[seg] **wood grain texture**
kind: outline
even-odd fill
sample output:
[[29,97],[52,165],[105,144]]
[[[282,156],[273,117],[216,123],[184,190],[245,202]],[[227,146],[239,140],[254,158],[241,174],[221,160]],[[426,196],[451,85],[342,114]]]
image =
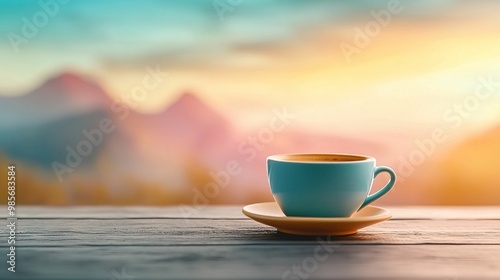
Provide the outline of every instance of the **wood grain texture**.
[[385,245],[373,246],[353,245],[331,246],[332,252],[319,251],[323,261],[311,262],[315,255],[316,244],[290,246],[272,245],[230,246],[189,246],[155,247],[116,246],[43,248],[19,248],[19,269],[14,278],[4,270],[0,270],[0,278],[8,279],[112,279],[113,271],[120,273],[125,269],[125,273],[138,279],[282,279],[284,273],[296,266],[300,267],[303,273],[309,271],[309,279],[420,279],[498,279],[500,269],[499,264],[500,252],[497,248],[486,245],[469,245],[465,246],[443,245],[417,245],[397,246]]
[[[155,207],[140,207],[136,206],[130,207],[100,206],[53,207],[25,206],[19,206],[17,210],[17,218],[39,218],[46,219],[69,218],[96,218],[105,219],[128,218],[161,218],[192,219],[202,218],[225,219],[232,219],[247,218],[241,213],[242,206],[196,206],[185,205],[181,206]],[[500,206],[479,206],[475,207],[467,206],[383,206],[392,212],[393,216],[393,220],[406,219],[492,219],[500,220]],[[0,213],[0,218],[6,218],[6,210]]]
[[361,230],[358,234],[341,237],[303,237],[279,233],[274,228],[259,224],[241,215],[241,206],[209,206],[187,215],[177,207],[156,208],[140,207],[79,207],[65,208],[21,207],[18,217],[17,244],[17,273],[7,272],[7,230],[0,231],[0,261],[3,267],[0,271],[0,279],[259,279],[322,279],[500,279],[500,207],[389,207],[396,218]]
[[[87,220],[18,220],[17,238],[20,240],[18,246],[49,246],[54,247],[77,246],[102,246],[106,245],[121,246],[170,246],[183,244],[192,246],[203,245],[255,245],[278,244],[289,245],[314,243],[315,237],[296,236],[277,232],[274,228],[259,224],[249,219],[241,220],[195,220],[181,221],[174,219],[145,219]],[[361,230],[355,235],[332,237],[333,241],[339,244],[387,244],[391,245],[406,244],[485,244],[500,245],[500,221],[480,220],[443,220],[439,221],[425,220],[391,220]],[[4,231],[0,234],[0,240],[6,240],[8,232]],[[7,246],[6,242],[0,245]]]

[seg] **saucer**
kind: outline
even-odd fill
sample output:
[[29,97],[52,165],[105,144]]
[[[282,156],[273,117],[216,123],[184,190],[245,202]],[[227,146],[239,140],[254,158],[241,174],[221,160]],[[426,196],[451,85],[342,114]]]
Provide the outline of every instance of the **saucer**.
[[313,217],[286,217],[283,213],[276,202],[267,202],[248,205],[243,208],[242,212],[250,218],[258,222],[274,227],[279,231],[286,233],[300,235],[330,235],[330,236],[355,234],[359,229],[390,219],[392,216],[389,210],[379,207],[369,205],[354,214],[350,217],[333,218]]

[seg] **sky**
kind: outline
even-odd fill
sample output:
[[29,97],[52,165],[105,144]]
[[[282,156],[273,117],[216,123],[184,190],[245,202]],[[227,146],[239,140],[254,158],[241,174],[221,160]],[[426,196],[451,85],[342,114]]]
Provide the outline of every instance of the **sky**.
[[[127,95],[147,74],[147,67],[159,67],[170,74],[168,80],[153,90],[139,110],[145,112],[159,112],[185,91],[193,92],[209,104],[228,115],[240,126],[250,128],[264,125],[275,108],[285,107],[298,114],[297,125],[319,131],[348,134],[360,134],[372,131],[410,131],[417,135],[426,133],[438,125],[447,125],[442,114],[466,100],[480,83],[480,77],[500,81],[500,35],[500,3],[491,1],[396,1],[400,11],[391,14],[387,24],[381,24],[364,45],[356,44],[356,34],[376,21],[374,14],[388,11],[391,1],[203,1],[69,1],[5,1],[0,1],[0,95],[19,95],[27,92],[50,77],[66,71],[73,71],[96,79],[115,99]],[[485,129],[498,124],[500,99],[498,91],[491,98],[481,103],[467,119],[466,132]],[[30,39],[22,34],[27,21],[31,23],[42,20]],[[14,48],[12,34],[23,36],[25,41]],[[356,47],[356,52],[346,57],[345,46]],[[48,14],[38,3],[46,3],[52,13]]]

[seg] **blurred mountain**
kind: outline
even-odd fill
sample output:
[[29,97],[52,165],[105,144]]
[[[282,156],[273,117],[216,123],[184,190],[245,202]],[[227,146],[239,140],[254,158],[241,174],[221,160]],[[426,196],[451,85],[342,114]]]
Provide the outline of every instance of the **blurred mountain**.
[[107,107],[111,104],[111,99],[103,89],[90,79],[71,72],[65,72],[50,79],[37,88],[23,95],[11,97],[0,97],[0,109],[2,116],[0,120],[0,128],[17,127],[21,125],[30,125],[40,123],[44,123],[77,114],[88,112]]
[[[98,127],[101,120],[108,117],[107,111],[97,110],[86,113],[80,113],[43,123],[26,124],[21,126],[2,129],[2,137],[0,137],[0,152],[14,159],[21,160],[38,165],[44,168],[50,168],[50,164],[55,161],[62,163],[66,162],[66,157],[68,153],[67,146],[75,150],[80,141],[87,139],[82,132],[84,129],[90,130],[93,128]],[[85,162],[90,162],[103,146],[101,145],[92,146],[93,151]]]
[[[0,132],[2,136],[0,140],[0,152],[12,158],[36,164],[44,168],[50,168],[50,164],[55,161],[63,163],[68,152],[67,146],[73,149],[77,149],[77,145],[86,138],[82,131],[98,128],[102,120],[111,118],[107,108],[111,105],[111,100],[107,93],[95,83],[89,79],[71,72],[66,72],[51,78],[40,86],[24,95],[12,97],[0,97]],[[94,151],[85,162],[90,162],[101,148],[101,144],[94,147]]]
[[[147,114],[136,112],[128,108],[128,114],[117,115],[112,109],[110,96],[93,81],[73,73],[63,73],[23,96],[10,98],[2,98],[0,105],[6,111],[0,111],[1,116],[10,116],[11,120],[0,126],[0,131],[4,136],[0,140],[0,153],[12,160],[31,164],[43,173],[56,177],[51,165],[55,161],[66,165],[70,150],[76,151],[82,142],[91,143],[86,132],[99,130],[102,120],[110,121],[114,128],[112,132],[103,134],[102,141],[92,146],[88,156],[82,156],[82,165],[75,167],[75,172],[64,173],[65,186],[70,188],[78,182],[79,189],[85,190],[85,185],[98,185],[117,195],[139,189],[148,184],[153,184],[156,192],[177,193],[177,197],[185,197],[187,204],[195,193],[203,192],[207,185],[214,182],[214,175],[226,172],[229,163],[237,163],[240,173],[229,178],[228,186],[208,203],[245,203],[272,199],[267,185],[266,156],[279,153],[348,153],[373,155],[379,160],[392,160],[387,156],[390,145],[372,140],[335,135],[310,134],[293,128],[293,115],[288,115],[285,109],[276,109],[269,123],[254,131],[243,131],[227,117],[215,110],[199,97],[192,93],[183,93],[168,107],[158,114]],[[80,197],[73,195],[70,201],[77,202]],[[165,201],[177,201],[175,197],[168,197]]]
[[201,159],[220,158],[225,158],[230,151],[232,144],[241,137],[234,126],[225,117],[208,106],[200,99],[192,93],[184,93],[175,101],[161,113],[157,114],[140,115],[140,125],[149,129],[149,133],[154,134],[154,139],[159,140],[157,147],[161,147],[165,152],[177,154],[183,154],[188,153]]

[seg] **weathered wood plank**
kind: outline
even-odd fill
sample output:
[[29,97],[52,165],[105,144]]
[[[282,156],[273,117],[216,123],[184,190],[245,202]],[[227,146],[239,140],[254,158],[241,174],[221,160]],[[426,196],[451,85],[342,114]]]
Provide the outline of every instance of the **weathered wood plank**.
[[[209,206],[194,212],[181,212],[179,207],[152,208],[146,207],[79,207],[65,208],[21,207],[18,212],[17,253],[17,273],[13,274],[4,269],[0,269],[0,279],[177,279],[181,278],[226,279],[281,279],[288,270],[292,276],[294,265],[300,269],[295,279],[315,278],[322,279],[409,279],[500,279],[500,207],[389,207],[397,218],[392,220],[363,229],[356,235],[331,238],[323,248],[315,237],[301,237],[279,233],[273,228],[259,224],[243,216],[240,206],[216,207]],[[5,252],[7,231],[0,231],[0,249]],[[6,264],[6,254],[1,253],[0,262]],[[321,237],[324,243],[327,237]]]
[[[305,245],[287,246],[195,246],[153,247],[108,246],[90,247],[56,248],[19,248],[17,271],[14,275],[4,269],[0,270],[0,279],[67,279],[135,279],[139,280],[154,279],[281,279],[288,270],[292,277],[294,265],[300,271],[302,279],[382,279],[500,279],[500,246],[470,245],[459,246],[447,245],[368,246],[352,245],[327,245],[323,247],[318,243]],[[5,264],[6,256],[1,253],[0,262]]]
[[[274,244],[292,245],[306,243],[316,239],[278,233],[274,228],[260,224],[249,219],[243,220],[199,220],[151,219],[83,220],[60,219],[54,220],[28,220],[18,220],[18,246],[104,246],[109,245],[132,246],[169,246],[185,244],[191,246],[202,246],[207,244],[232,245],[252,244],[257,245]],[[495,220],[391,220],[363,229],[355,235],[334,238],[335,242],[341,244],[500,244],[500,222]],[[0,240],[6,240],[7,232],[3,230],[0,234]],[[7,246],[7,243],[1,243],[0,246]]]
[[[247,218],[241,212],[242,206],[201,206],[197,207],[185,206],[153,207],[127,207],[93,206],[59,207],[19,206],[17,210],[17,218],[40,218],[44,219],[65,218],[98,218],[105,219],[109,218],[113,219],[118,218],[174,218],[178,219],[193,218],[239,219],[240,218]],[[390,210],[393,214],[393,219],[496,219],[500,219],[500,206],[430,206],[383,206]],[[0,218],[6,218],[6,212],[1,212]]]

